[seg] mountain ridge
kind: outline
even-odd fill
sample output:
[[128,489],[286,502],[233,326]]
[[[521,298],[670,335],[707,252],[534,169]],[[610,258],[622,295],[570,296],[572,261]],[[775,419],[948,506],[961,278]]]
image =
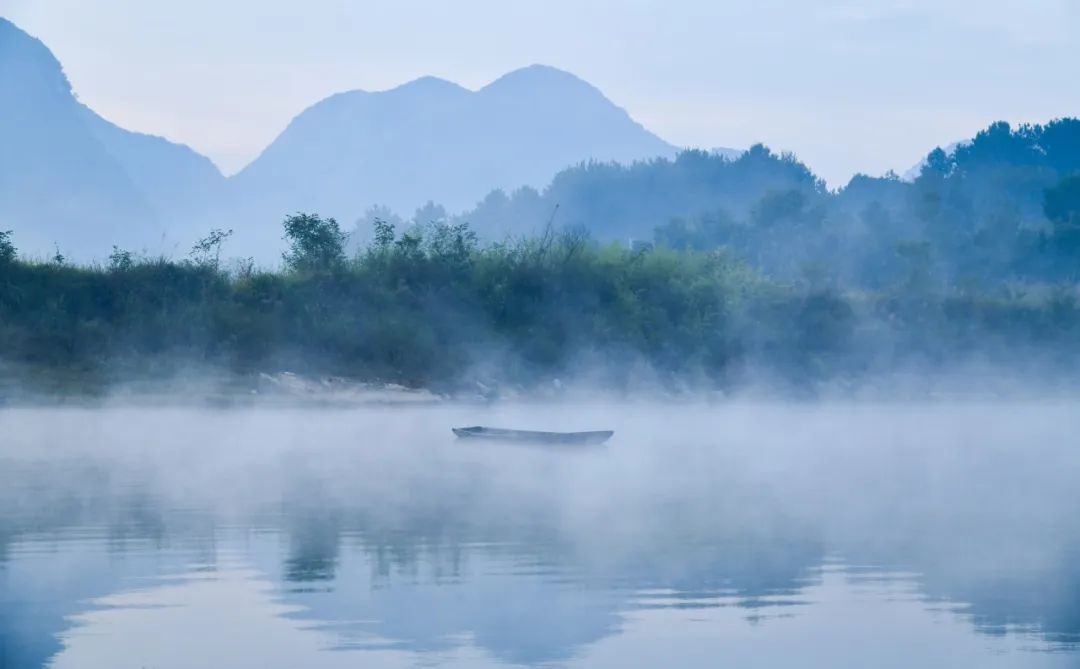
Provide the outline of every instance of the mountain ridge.
[[238,239],[264,257],[280,245],[279,222],[284,215],[298,210],[317,211],[347,222],[359,219],[368,208],[384,204],[405,214],[432,200],[454,211],[466,211],[495,189],[544,188],[561,169],[589,162],[629,163],[676,155],[679,149],[651,132],[596,87],[572,73],[537,63],[508,72],[474,90],[436,76],[424,76],[382,91],[350,90],[331,95],[303,109],[261,153],[236,174],[226,178],[208,158],[186,145],[155,135],[130,131],[100,116],[78,100],[59,60],[43,42],[0,17],[0,104],[6,111],[0,122],[7,155],[0,163],[0,223],[9,223],[23,249],[40,256],[60,242],[81,257],[102,259],[114,245],[150,252],[178,252],[212,227],[236,228]]
[[53,248],[66,255],[104,257],[115,242],[139,249],[153,249],[169,238],[169,223],[196,210],[195,201],[210,200],[225,179],[209,160],[189,147],[153,135],[131,132],[103,118],[77,99],[58,59],[44,43],[5,19],[0,18],[0,106],[0,139],[6,151],[0,162],[0,221],[15,228],[22,246],[41,256]]
[[[326,161],[353,174],[359,184],[366,180],[380,181],[380,174],[397,172],[400,178],[413,180],[425,165],[397,165],[388,169],[385,162],[398,152],[418,155],[436,171],[454,169],[459,174],[450,176],[461,188],[440,188],[436,173],[424,175],[430,188],[402,189],[387,179],[380,188],[371,187],[369,196],[357,199],[347,217],[358,216],[364,207],[382,203],[406,212],[432,199],[456,210],[471,206],[495,187],[543,186],[558,169],[587,160],[629,161],[674,155],[678,149],[645,129],[595,87],[572,74],[547,66],[533,65],[507,73],[475,91],[438,77],[422,77],[382,91],[351,90],[329,96],[302,110],[256,158],[231,178],[235,184],[258,183],[247,188],[281,189],[258,181],[288,168],[273,161],[305,163],[305,172],[296,171],[283,187],[305,200],[305,186],[295,186],[314,172],[323,174]],[[332,197],[311,197],[309,202],[295,206],[327,210],[338,216],[348,206]],[[615,123],[617,137],[608,137],[594,124],[598,120]],[[469,188],[462,183],[460,169],[477,174]],[[493,142],[507,150],[480,155],[479,151]],[[470,156],[468,167],[453,166],[452,159]],[[535,167],[512,165],[517,151],[517,161],[540,161]],[[383,165],[361,164],[373,157],[383,161]],[[564,139],[562,147],[542,146]],[[308,184],[307,191],[318,191],[316,184]],[[594,123],[586,128],[574,127],[585,122]]]

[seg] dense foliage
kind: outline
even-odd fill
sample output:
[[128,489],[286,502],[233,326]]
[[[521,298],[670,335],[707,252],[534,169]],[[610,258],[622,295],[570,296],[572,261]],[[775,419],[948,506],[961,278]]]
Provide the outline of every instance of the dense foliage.
[[[629,165],[587,164],[562,171],[542,193],[527,187],[513,193],[493,192],[472,211],[454,217],[433,203],[416,212],[414,222],[468,222],[485,240],[538,233],[553,219],[557,227],[584,230],[600,241],[653,242],[672,248],[706,250],[722,247],[772,277],[795,281],[808,274],[825,276],[845,286],[882,290],[905,280],[915,271],[939,288],[998,285],[1008,282],[1075,281],[1080,271],[1078,182],[1080,171],[1080,119],[1062,119],[1043,125],[994,124],[951,150],[932,150],[912,182],[891,174],[880,178],[857,175],[844,188],[832,191],[793,155],[778,155],[758,144],[735,160],[699,151],[686,151],[676,158]],[[396,220],[386,208],[374,208],[359,226],[357,238],[367,236],[372,219]]]
[[454,217],[436,203],[428,203],[408,223],[385,208],[373,208],[354,234],[345,234],[335,220],[299,213],[283,222],[287,248],[278,271],[220,258],[232,231],[214,230],[183,260],[144,258],[115,247],[105,267],[69,266],[59,250],[48,263],[19,258],[12,234],[0,231],[0,367],[5,379],[42,385],[68,384],[71,378],[100,387],[125,378],[165,376],[193,366],[241,372],[290,370],[449,389],[555,386],[555,379],[624,388],[644,380],[665,387],[734,387],[758,380],[808,389],[824,382],[859,381],[899,370],[939,370],[984,363],[1072,374],[1080,347],[1080,120],[1066,119],[1040,126],[992,125],[969,142],[929,153],[914,181],[860,176],[834,192],[797,160],[757,145],[735,160],[701,152],[629,166],[590,164],[564,171],[545,191],[495,192],[470,213]]
[[[800,388],[914,366],[936,369],[973,360],[1006,363],[1050,362],[1063,372],[1073,364],[1080,340],[1080,307],[1071,288],[1010,289],[983,293],[934,287],[914,271],[890,290],[845,292],[821,275],[783,283],[769,278],[723,249],[700,250],[691,244],[642,248],[600,243],[579,232],[551,232],[512,243],[480,244],[468,225],[440,223],[398,231],[390,222],[375,220],[372,242],[349,257],[337,222],[303,214],[286,219],[287,261],[281,271],[262,271],[248,264],[225,268],[218,258],[229,233],[215,230],[183,261],[139,258],[116,248],[107,267],[83,267],[18,260],[8,236],[0,236],[0,354],[7,376],[34,386],[76,381],[101,388],[121,379],[172,374],[193,366],[227,369],[240,373],[280,370],[337,375],[448,390],[586,382],[624,388],[645,381],[667,387],[731,387],[762,378]],[[768,206],[790,210],[791,201]]]

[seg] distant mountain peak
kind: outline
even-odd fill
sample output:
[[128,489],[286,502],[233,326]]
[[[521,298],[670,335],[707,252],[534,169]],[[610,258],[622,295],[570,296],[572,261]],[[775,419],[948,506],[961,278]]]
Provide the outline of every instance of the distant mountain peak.
[[[157,137],[129,132],[103,120],[76,100],[60,64],[45,44],[0,18],[0,147],[0,221],[11,220],[21,239],[34,239],[30,247],[49,248],[54,240],[67,239],[100,256],[113,242],[131,248],[147,248],[165,229],[187,231],[194,225],[235,226],[256,253],[280,247],[280,230],[272,223],[287,212],[305,210],[354,221],[370,206],[383,203],[405,214],[431,199],[456,212],[471,207],[493,189],[513,190],[522,186],[544,187],[561,168],[589,161],[626,163],[676,154],[677,149],[645,129],[595,87],[569,72],[539,63],[515,70],[474,91],[436,76],[424,76],[382,91],[352,90],[330,96],[303,110],[253,162],[227,181],[208,160],[185,147]],[[200,206],[207,212],[197,224],[189,213]]]
[[26,44],[34,44],[40,50],[50,57],[53,57],[48,48],[39,40],[20,28],[10,20],[0,17],[0,48],[3,48],[17,40]]
[[534,64],[506,73],[482,88],[480,92],[501,92],[518,93],[522,91],[541,92],[554,90],[563,91],[584,91],[604,97],[601,91],[590,83],[571,73],[551,66],[540,64]]
[[61,65],[54,55],[42,41],[26,32],[7,19],[0,17],[0,52],[6,57],[19,57],[25,60],[32,59],[46,61],[57,69],[61,69]]
[[584,80],[570,72],[545,64],[535,63],[511,71],[501,76],[493,82],[518,80],[532,83],[545,82],[571,82],[589,85]]
[[475,91],[436,77],[423,77],[382,92],[355,91],[330,97],[303,111],[259,157],[230,180],[239,207],[254,202],[260,209],[243,217],[261,221],[297,209],[316,211],[343,220],[355,220],[366,208],[379,203],[406,214],[431,199],[455,213],[471,207],[493,189],[513,190],[522,186],[544,187],[560,169],[589,160],[626,163],[673,155],[678,150],[641,126],[595,87],[569,72],[545,65],[531,65],[506,74]]
[[77,100],[59,61],[45,44],[5,19],[0,20],[0,130],[0,221],[11,224],[23,249],[32,254],[45,252],[58,242],[66,253],[85,259],[103,256],[114,242],[130,248],[146,248],[161,241],[165,218],[198,208],[225,181],[209,160],[186,147],[157,137],[129,132],[102,119]]
[[456,83],[433,76],[424,76],[388,89],[371,91],[364,89],[354,89],[333,94],[311,105],[295,117],[290,123],[290,127],[294,127],[299,122],[310,119],[313,115],[323,121],[326,115],[347,114],[356,114],[361,106],[390,103],[415,107],[424,104],[437,104],[450,99],[469,96],[472,92]]
[[423,76],[395,87],[383,92],[390,93],[408,91],[417,91],[427,93],[469,93],[467,89],[456,83],[448,80],[433,76]]
[[21,86],[31,85],[36,89],[67,95],[71,94],[71,86],[59,61],[47,46],[39,39],[27,33],[8,20],[0,17],[0,61],[3,65],[0,69],[0,84],[17,84]]

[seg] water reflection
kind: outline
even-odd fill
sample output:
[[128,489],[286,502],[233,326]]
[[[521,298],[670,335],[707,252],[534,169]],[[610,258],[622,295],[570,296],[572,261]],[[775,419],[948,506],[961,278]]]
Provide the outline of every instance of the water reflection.
[[289,547],[283,577],[286,582],[303,584],[315,582],[331,581],[335,579],[340,550],[341,536],[341,524],[334,509],[325,509],[321,512],[312,510],[304,513],[288,515],[289,537]]
[[[922,666],[946,666],[959,655],[986,666],[1071,666],[1080,636],[1080,536],[1073,514],[1078,457],[1065,445],[1078,420],[1057,407],[1028,407],[1045,432],[1020,439],[992,422],[995,412],[960,417],[963,435],[939,424],[907,435],[886,430],[936,415],[836,410],[830,416],[777,407],[723,416],[727,432],[721,448],[702,426],[717,424],[715,412],[687,412],[679,440],[643,421],[610,450],[566,456],[537,451],[464,448],[440,436],[453,415],[424,415],[435,427],[423,427],[414,414],[326,412],[300,432],[298,415],[213,412],[198,417],[204,434],[191,434],[191,412],[0,412],[0,426],[22,436],[0,446],[0,667],[115,666],[108,662],[156,659],[164,666],[195,666],[161,656],[151,640],[202,636],[210,664],[269,667],[289,657],[304,666],[355,666],[355,652],[382,666],[429,664],[469,666],[567,664],[622,666],[681,643],[682,666],[709,666],[759,647],[743,664],[763,666],[762,643],[791,644],[809,629],[836,644],[806,647],[803,665],[849,662],[855,656],[884,667],[888,646],[927,637]],[[781,437],[758,428],[779,416],[803,429]],[[134,421],[154,421],[159,439],[116,428]],[[878,620],[867,648],[862,618]],[[242,443],[253,426],[261,432],[255,448]],[[210,622],[249,630],[226,634]],[[82,440],[58,439],[76,428]]]

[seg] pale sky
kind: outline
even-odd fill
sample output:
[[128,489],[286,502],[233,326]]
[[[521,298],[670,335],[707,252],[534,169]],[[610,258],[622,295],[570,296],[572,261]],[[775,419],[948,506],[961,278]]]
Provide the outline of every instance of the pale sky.
[[189,144],[231,174],[255,157],[297,113],[329,94],[352,89],[382,90],[424,75],[436,75],[476,89],[508,71],[537,62],[557,66],[586,79],[662,138],[681,146],[743,148],[757,141],[795,153],[833,186],[842,185],[856,171],[879,174],[890,168],[903,172],[933,147],[967,137],[993,120],[1042,122],[1060,116],[1080,116],[1080,0],[868,0],[863,2],[739,0],[0,0],[0,13],[45,42],[60,59],[79,97],[103,116],[123,126]]

